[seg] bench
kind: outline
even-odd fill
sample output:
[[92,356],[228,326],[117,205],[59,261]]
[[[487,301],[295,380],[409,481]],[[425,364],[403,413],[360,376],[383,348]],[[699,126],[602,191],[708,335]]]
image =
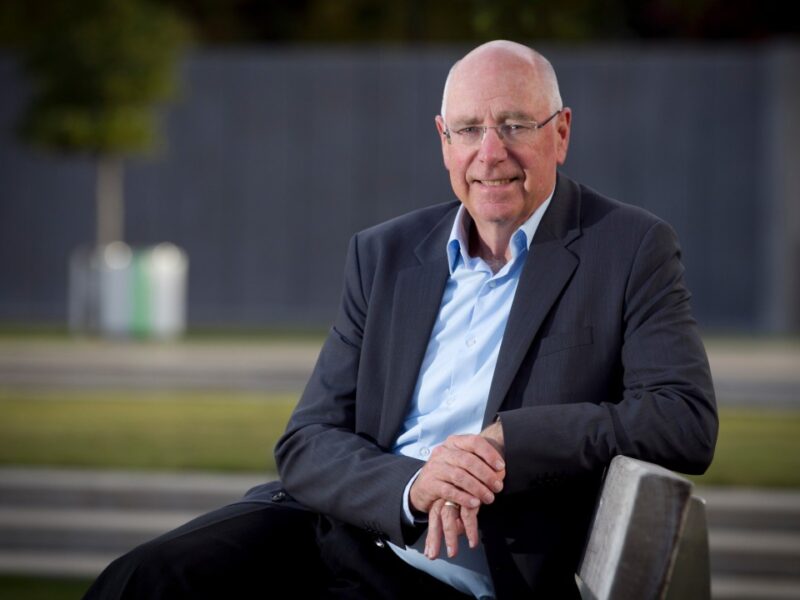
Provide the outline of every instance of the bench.
[[688,599],[708,600],[710,596],[710,571],[708,537],[704,500],[692,495],[692,483],[673,472],[653,464],[623,456],[617,456],[610,463],[598,501],[593,523],[576,577],[583,600],[665,600]]

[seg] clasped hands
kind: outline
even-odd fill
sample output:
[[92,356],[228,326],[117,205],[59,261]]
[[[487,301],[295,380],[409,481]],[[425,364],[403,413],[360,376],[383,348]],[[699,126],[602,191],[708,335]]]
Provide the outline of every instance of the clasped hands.
[[435,448],[410,489],[409,498],[412,507],[418,512],[428,514],[428,528],[425,546],[425,556],[430,559],[438,558],[443,537],[447,554],[450,558],[457,554],[459,536],[465,535],[471,548],[475,548],[479,542],[477,515],[482,504],[492,504],[496,494],[502,490],[506,471],[503,457],[504,445],[502,425],[497,421],[477,435],[454,435],[447,438],[444,443]]

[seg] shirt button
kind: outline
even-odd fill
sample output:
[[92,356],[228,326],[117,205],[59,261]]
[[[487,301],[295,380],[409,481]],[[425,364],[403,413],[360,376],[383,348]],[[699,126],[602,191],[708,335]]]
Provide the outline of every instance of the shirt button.
[[472,347],[476,342],[476,338],[472,337],[466,340],[465,345],[468,347]]
[[430,450],[428,447],[424,447],[420,449],[420,455],[424,457],[426,457],[430,454]]
[[490,281],[489,283],[489,287],[494,288],[497,286],[497,282],[495,281]]

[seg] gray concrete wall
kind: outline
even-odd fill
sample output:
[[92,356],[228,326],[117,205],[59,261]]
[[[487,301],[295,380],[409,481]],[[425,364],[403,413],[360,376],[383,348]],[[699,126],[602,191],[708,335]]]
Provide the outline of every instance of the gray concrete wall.
[[[169,240],[186,248],[190,256],[189,325],[219,324],[324,326],[332,317],[338,298],[342,263],[348,238],[356,230],[411,209],[452,198],[433,125],[447,68],[465,49],[454,47],[413,48],[293,49],[271,48],[197,50],[182,64],[183,96],[164,111],[166,146],[152,157],[131,159],[126,172],[127,240],[136,245]],[[646,208],[670,221],[680,234],[696,313],[705,330],[782,331],[799,328],[800,268],[797,165],[799,112],[796,46],[729,47],[620,45],[542,48],[558,69],[565,103],[575,111],[571,149],[564,172],[611,196]],[[70,250],[94,236],[93,167],[89,159],[53,157],[18,143],[11,129],[28,92],[19,69],[11,57],[0,58],[0,321],[62,319],[66,313],[66,261]]]

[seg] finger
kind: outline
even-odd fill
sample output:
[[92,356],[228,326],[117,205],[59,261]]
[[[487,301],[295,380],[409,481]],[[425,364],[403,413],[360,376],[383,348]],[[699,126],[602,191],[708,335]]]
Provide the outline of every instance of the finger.
[[[440,446],[435,449],[426,465],[431,473],[436,472],[442,480],[448,482],[480,499],[484,503],[491,503],[494,499],[493,494],[502,489],[502,480],[505,475],[504,471],[498,472],[486,465],[483,460],[467,451],[451,447]],[[447,496],[440,491],[439,494],[443,497]]]
[[425,556],[432,560],[438,557],[441,547],[442,532],[441,515],[441,511],[444,504],[444,500],[437,500],[432,506],[428,516],[428,527],[425,546]]
[[441,514],[441,519],[447,556],[452,558],[457,555],[459,542],[458,543],[459,534],[464,532],[460,517],[460,508],[455,506],[449,506],[445,505],[442,509]]
[[[475,476],[474,471],[469,470],[458,467],[446,467],[442,474],[442,478],[456,487],[480,499],[482,503],[489,504],[493,502],[495,493],[501,491],[503,487],[502,477],[504,477],[504,472],[498,474],[483,465],[485,480]],[[471,457],[477,463],[482,464],[479,458]],[[469,506],[473,505],[461,502],[459,503]],[[441,496],[447,497],[445,493]]]
[[[505,476],[505,470],[496,470],[485,462],[482,458],[464,447],[442,445],[435,450],[430,459],[436,464],[443,462],[455,468],[459,468],[468,473],[489,489],[495,491],[502,489],[502,481]],[[456,437],[467,437],[465,436],[452,436]]]
[[480,458],[487,465],[496,471],[503,471],[505,468],[505,462],[503,457],[495,446],[490,443],[487,439],[479,435],[453,435],[446,438],[445,445],[467,451]]
[[460,510],[460,516],[465,535],[466,535],[470,548],[476,548],[479,543],[478,521],[477,516],[480,508],[474,509],[462,506]]
[[493,500],[492,492],[468,473],[464,471],[448,465],[426,463],[410,490],[410,502],[415,509],[422,512],[430,512],[433,502],[440,498],[448,499],[464,506],[477,507],[483,501],[488,503]]
[[[473,435],[449,436],[444,444],[436,447],[412,486],[410,498],[413,507],[418,511],[428,513],[432,503],[438,498],[448,498],[465,506],[476,507],[481,503],[489,504],[494,501],[494,494],[502,490],[505,470],[496,471],[468,449],[488,448],[490,452],[496,452],[486,439]],[[471,496],[466,498],[465,493]]]

